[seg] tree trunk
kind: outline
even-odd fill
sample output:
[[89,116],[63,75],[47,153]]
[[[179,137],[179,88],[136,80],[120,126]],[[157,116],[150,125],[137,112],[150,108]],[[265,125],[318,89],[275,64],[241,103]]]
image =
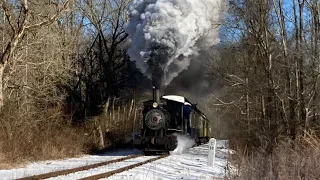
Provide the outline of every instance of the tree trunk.
[[[295,105],[293,99],[292,81],[290,77],[291,72],[290,61],[288,57],[287,35],[287,30],[285,22],[285,17],[283,11],[283,2],[284,1],[280,0],[278,2],[278,8],[277,6],[275,2],[276,1],[273,1],[276,13],[277,14],[279,23],[282,40],[284,62],[286,66],[285,70],[286,86],[286,97],[289,102],[289,117],[285,116],[286,127],[290,127],[289,123],[294,121],[295,115],[295,108],[294,110]],[[283,113],[287,115],[285,107],[283,108]]]
[[318,76],[316,72],[319,72],[319,66],[316,65],[319,64],[319,58],[320,60],[319,53],[319,36],[320,24],[319,13],[320,9],[319,4],[318,2],[315,2],[313,11],[312,15],[313,13],[313,29],[314,35],[313,33],[314,50],[313,54],[314,54],[313,66],[314,70],[315,71],[313,75],[315,84],[313,89],[314,93],[312,106],[313,113],[312,118],[312,122],[315,123],[318,121],[318,117],[316,113],[318,106],[318,102],[317,82]]
[[[295,38],[295,49],[297,54],[294,54],[295,73],[295,87],[292,86],[292,91],[295,91],[295,93],[292,93],[293,97],[292,95],[291,99],[295,99],[295,103],[293,107],[296,108],[298,105],[299,90],[298,73],[298,53],[300,52],[299,41],[299,33],[298,16],[296,7],[296,1],[294,0],[292,0],[293,6],[294,20]],[[298,126],[298,122],[300,115],[300,113],[296,111],[295,112],[296,115],[290,120],[292,121],[290,124],[290,134],[292,138],[292,139],[296,139]]]
[[305,119],[306,119],[305,104],[304,99],[305,101],[304,94],[304,81],[303,77],[304,67],[303,68],[304,60],[303,54],[304,34],[304,20],[303,16],[304,12],[304,0],[299,0],[299,17],[300,15],[299,22],[299,46],[300,53],[299,51],[298,66],[298,72],[299,90],[299,105],[300,117],[299,121],[300,125],[303,124]]
[[4,103],[3,86],[3,82],[4,68],[5,68],[4,64],[0,64],[0,109],[3,107]]
[[248,92],[249,81],[247,77],[246,79],[246,87],[247,85],[246,94],[246,104],[245,102],[246,108],[246,114],[248,130],[248,138],[250,135],[250,130],[251,132],[250,125],[250,108],[249,103],[250,105],[249,98],[249,90]]

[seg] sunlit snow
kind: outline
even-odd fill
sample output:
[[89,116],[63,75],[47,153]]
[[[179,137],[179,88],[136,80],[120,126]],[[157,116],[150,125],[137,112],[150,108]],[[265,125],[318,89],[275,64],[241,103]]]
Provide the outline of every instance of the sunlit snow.
[[[207,144],[191,148],[179,153],[173,154],[167,157],[129,170],[112,176],[105,179],[128,179],[132,180],[159,179],[163,180],[168,179],[206,179],[221,178],[225,177],[228,164],[228,154],[233,151],[228,149],[227,141],[217,141],[216,160],[215,167],[207,167],[208,146]],[[8,179],[14,179],[39,174],[82,166],[119,158],[130,155],[143,153],[141,151],[134,149],[125,149],[106,153],[102,155],[88,155],[81,157],[55,161],[48,161],[32,163],[23,168],[12,169],[8,170],[0,170],[0,176],[2,180]],[[76,179],[110,171],[119,168],[147,160],[152,158],[155,156],[145,156],[107,165],[85,171],[75,173],[64,176],[60,176],[50,179]]]

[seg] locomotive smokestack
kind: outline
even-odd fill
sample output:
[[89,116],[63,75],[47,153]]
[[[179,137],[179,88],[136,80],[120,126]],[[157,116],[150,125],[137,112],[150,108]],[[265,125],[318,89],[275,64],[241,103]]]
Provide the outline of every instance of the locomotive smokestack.
[[[152,79],[153,93],[153,101],[157,103],[158,105],[160,102],[160,93],[161,81],[159,77],[159,74],[156,73],[159,71],[154,71]],[[158,68],[160,67],[156,67],[154,68]]]
[[157,103],[158,105],[160,102],[160,89],[154,86],[153,87],[153,101]]

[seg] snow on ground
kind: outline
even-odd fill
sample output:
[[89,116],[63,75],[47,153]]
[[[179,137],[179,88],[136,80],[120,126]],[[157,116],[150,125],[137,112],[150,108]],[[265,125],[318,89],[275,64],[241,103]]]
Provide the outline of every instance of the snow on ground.
[[[209,180],[226,177],[227,157],[230,152],[227,148],[228,146],[227,141],[217,141],[216,158],[216,162],[214,168],[207,166],[208,145],[202,145],[197,147],[193,147],[181,154],[176,153],[164,158],[132,169],[112,176],[104,179],[115,180],[121,179],[126,180],[144,180],[149,179],[153,180],[178,179],[211,179]],[[45,173],[59,170],[72,168],[96,163],[119,158],[134,154],[140,154],[142,151],[131,149],[127,149],[125,150],[120,150],[106,153],[102,155],[89,155],[78,158],[74,158],[57,161],[49,161],[34,163],[30,164],[24,168],[13,169],[9,170],[0,170],[0,179],[14,179],[27,176]],[[136,158],[88,170],[50,179],[76,179],[110,171],[119,168],[154,158],[154,156],[145,156]]]
[[126,150],[113,151],[103,154],[105,155],[86,155],[82,157],[77,158],[73,158],[61,160],[53,161],[44,161],[40,162],[32,163],[23,168],[12,169],[6,170],[0,170],[0,180],[8,180],[15,179],[28,176],[36,175],[50,172],[78,167],[102,162],[110,160],[117,159],[130,155],[139,154],[141,154],[141,151],[137,150],[128,149]]
[[207,166],[208,145],[204,145],[197,147],[192,148],[183,154],[177,155],[170,155],[169,157],[143,165],[127,171],[117,174],[105,179],[110,180],[174,180],[172,179],[204,180],[223,179],[226,174],[227,159],[228,151],[225,147],[225,141],[218,141],[216,155],[216,160],[214,168]]
[[141,156],[143,157],[139,157],[115,163],[114,163],[111,165],[101,166],[97,168],[90,169],[85,171],[81,171],[74,173],[66,175],[56,177],[52,178],[48,178],[51,180],[62,180],[60,179],[67,180],[72,180],[79,179],[81,178],[99,174],[115,170],[120,168],[138,163],[144,161],[157,157],[155,156]]

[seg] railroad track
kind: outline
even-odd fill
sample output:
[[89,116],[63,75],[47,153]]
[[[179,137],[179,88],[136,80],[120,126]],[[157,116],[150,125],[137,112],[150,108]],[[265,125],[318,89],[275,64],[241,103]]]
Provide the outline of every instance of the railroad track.
[[[138,158],[144,156],[142,155],[133,155],[121,158],[102,162],[90,165],[83,166],[75,168],[57,171],[42,174],[31,176],[20,178],[16,180],[36,180],[43,179],[52,178],[64,175],[68,175],[74,173],[85,171],[103,166],[106,166],[115,163],[117,163],[132,159]],[[94,180],[102,178],[106,178],[118,173],[146,164],[150,162],[155,161],[168,156],[169,155],[162,155],[150,159],[133,164],[126,166],[113,170],[102,173],[97,174],[81,178],[79,179],[83,180]]]

